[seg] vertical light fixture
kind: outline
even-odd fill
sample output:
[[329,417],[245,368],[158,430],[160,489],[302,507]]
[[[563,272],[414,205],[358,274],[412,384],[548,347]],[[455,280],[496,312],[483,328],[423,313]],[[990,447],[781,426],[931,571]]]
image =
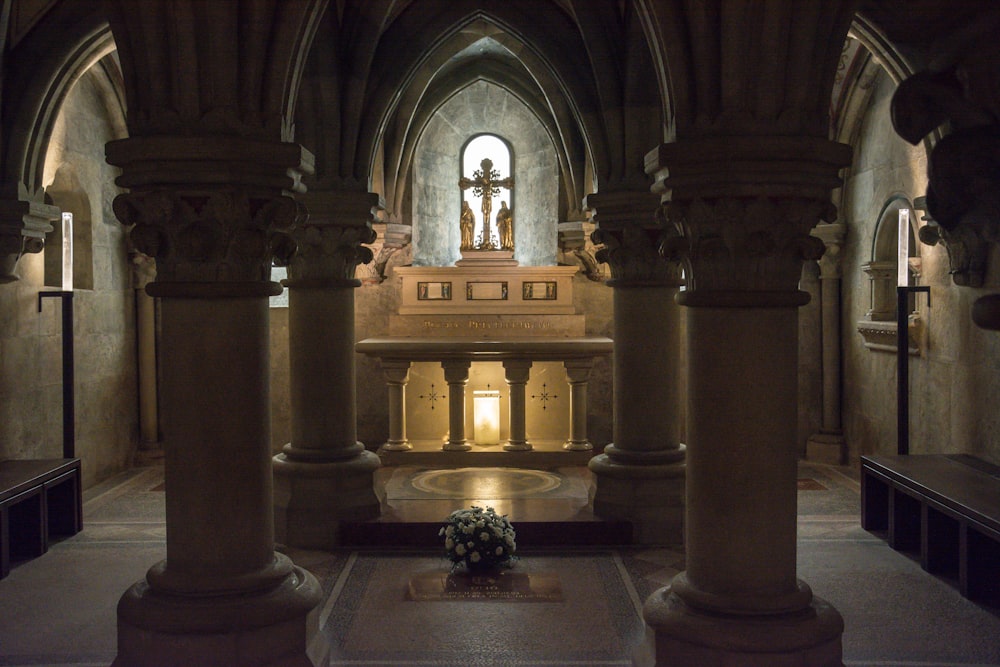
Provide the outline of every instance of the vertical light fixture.
[[73,290],[73,214],[70,212],[62,212],[62,290],[69,292]]
[[898,212],[898,232],[897,255],[897,287],[907,287],[909,280],[909,241],[910,229],[909,214],[910,212],[908,208],[901,208]]
[[500,392],[496,390],[481,390],[473,392],[474,398],[474,436],[476,444],[491,445],[499,444],[500,436],[500,411],[499,406]]

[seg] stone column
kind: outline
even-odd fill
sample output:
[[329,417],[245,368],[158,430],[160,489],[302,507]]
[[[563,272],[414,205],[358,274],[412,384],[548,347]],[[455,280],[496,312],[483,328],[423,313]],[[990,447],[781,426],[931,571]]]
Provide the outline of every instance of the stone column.
[[158,356],[157,349],[156,300],[146,292],[146,287],[155,280],[156,271],[155,260],[141,253],[135,253],[132,259],[135,283],[136,325],[140,429],[141,442],[136,457],[139,463],[147,464],[153,461],[161,461],[163,456],[159,433]]
[[412,444],[407,440],[405,406],[405,391],[411,362],[407,360],[381,359],[380,364],[387,382],[388,394],[389,436],[382,448],[389,451],[406,451],[412,449]]
[[732,185],[718,182],[719,197],[683,197],[683,189],[675,188],[665,214],[681,230],[687,244],[688,288],[678,299],[686,308],[688,369],[686,531],[687,569],[646,602],[645,617],[656,632],[659,664],[700,665],[729,660],[742,665],[841,665],[842,617],[796,577],[797,488],[798,307],[807,302],[809,294],[796,290],[803,260],[820,257],[824,245],[808,232],[821,216],[830,216],[829,190],[836,182],[837,168],[849,161],[850,148],[824,140],[782,140],[778,143],[750,139],[662,145],[654,158],[662,168],[659,183],[668,188],[673,176],[682,183],[687,171],[715,171],[698,160],[716,158],[728,164],[745,163],[758,174],[781,163],[784,155],[810,156],[812,170],[826,173],[828,180],[788,198],[789,186],[779,180],[771,191],[762,185],[760,196],[723,196]]
[[[162,665],[205,664],[209,657],[221,664],[274,664],[281,656],[300,655],[298,664],[305,664],[306,615],[319,601],[320,589],[314,577],[274,550],[270,439],[269,346],[269,296],[280,293],[280,286],[268,280],[273,248],[291,248],[284,232],[301,216],[295,200],[257,180],[260,173],[285,178],[289,190],[295,183],[288,175],[303,168],[303,151],[298,145],[206,137],[174,138],[170,142],[134,138],[108,144],[108,161],[124,169],[118,183],[132,191],[115,199],[115,212],[124,223],[134,225],[131,235],[136,248],[157,260],[157,278],[146,290],[161,302],[161,422],[165,468],[167,559],[151,567],[146,578],[127,591],[118,606],[118,667],[148,664],[149,655],[156,654]],[[202,173],[225,173],[242,184],[173,186],[196,177],[200,167]],[[177,163],[177,173],[158,173],[166,185],[149,187],[147,177],[151,167]]]
[[[161,304],[161,418],[166,494],[166,556],[122,596],[118,606],[118,650],[114,667],[216,665],[303,667],[312,664],[306,650],[322,591],[315,578],[275,550],[270,437],[269,297],[281,291],[270,279],[272,260],[288,261],[295,248],[288,231],[305,216],[293,193],[305,191],[300,178],[312,170],[312,155],[290,140],[299,70],[324,5],[313,0],[270,4],[258,0],[236,0],[224,6],[166,0],[107,0],[105,7],[120,57],[128,106],[128,138],[107,144],[107,161],[123,170],[116,183],[130,192],[114,199],[115,214],[128,226],[135,249],[156,259],[157,279],[146,288]],[[266,16],[253,40],[241,29],[240,16]],[[213,44],[207,51],[177,45]]]
[[841,223],[820,224],[810,233],[824,242],[825,252],[819,261],[821,286],[821,330],[823,394],[822,429],[808,438],[806,451],[806,459],[834,465],[845,464],[845,442],[841,425],[841,363],[840,350],[841,344],[840,321],[841,251],[846,231],[845,225]]
[[503,366],[505,370],[505,377],[509,390],[509,441],[502,447],[508,451],[527,451],[532,449],[531,443],[527,441],[526,426],[526,385],[529,379],[532,362],[526,359],[512,359],[503,361]]
[[362,283],[353,277],[358,264],[372,260],[372,252],[360,244],[373,242],[375,235],[370,225],[371,210],[378,202],[374,193],[326,191],[305,196],[311,219],[292,231],[299,249],[288,264],[289,314],[289,344],[292,441],[274,458],[275,492],[275,536],[278,541],[301,548],[330,549],[339,545],[338,532],[341,521],[370,519],[379,516],[381,506],[374,490],[374,472],[380,465],[378,457],[357,440],[354,289]]
[[591,357],[582,359],[571,359],[564,361],[570,395],[569,437],[563,448],[570,451],[591,451],[593,447],[587,436],[587,386],[594,361]]
[[837,62],[858,4],[852,0],[775,0],[765,4],[714,3],[692,13],[686,0],[637,0],[638,9],[670,67],[671,140],[646,156],[647,173],[655,174],[654,191],[662,195],[665,220],[682,234],[686,287],[677,300],[685,309],[687,366],[686,570],[647,600],[643,615],[655,634],[657,664],[676,666],[714,665],[824,667],[842,666],[843,618],[827,603],[816,597],[796,573],[797,489],[798,309],[809,297],[798,289],[803,261],[819,259],[824,244],[808,233],[818,222],[836,219],[830,192],[840,185],[839,171],[850,163],[851,147],[828,141],[829,103]]
[[449,388],[449,439],[441,448],[446,451],[467,451],[472,449],[465,436],[465,424],[466,412],[465,391],[469,377],[470,361],[458,359],[459,360],[449,360],[442,362],[445,378]]
[[679,262],[662,259],[659,248],[671,253],[678,234],[655,219],[659,198],[648,191],[600,193],[587,197],[587,204],[597,209],[598,228],[593,240],[605,244],[597,259],[608,263],[613,277],[606,283],[614,289],[614,441],[588,463],[595,476],[596,490],[593,503],[595,513],[606,518],[630,520],[637,544],[681,544],[683,537],[685,450],[679,439],[681,417],[679,387],[680,361],[680,310],[674,299],[682,280]]

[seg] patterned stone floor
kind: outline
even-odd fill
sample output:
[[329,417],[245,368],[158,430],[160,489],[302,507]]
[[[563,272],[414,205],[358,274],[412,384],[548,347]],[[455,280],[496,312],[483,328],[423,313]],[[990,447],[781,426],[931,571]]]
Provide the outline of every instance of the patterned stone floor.
[[[407,581],[416,574],[449,567],[440,554],[426,551],[372,550],[329,552],[290,550],[291,557],[318,576],[327,596],[320,613],[321,631],[312,648],[326,665],[434,667],[461,665],[557,666],[650,664],[649,636],[641,619],[641,602],[685,566],[681,549],[590,549],[526,552],[517,566],[523,572],[542,571],[558,575],[564,597],[562,602],[407,601]],[[965,601],[953,583],[927,575],[912,558],[892,551],[883,540],[862,530],[858,521],[858,484],[853,470],[801,464],[799,488],[799,576],[842,613],[847,624],[843,638],[845,664],[905,667],[1000,665],[1000,611]],[[85,493],[85,530],[77,536],[54,544],[43,557],[16,566],[0,584],[0,665],[107,666],[115,655],[115,606],[120,595],[166,553],[161,470],[136,468]],[[449,499],[396,499],[394,512],[433,520],[440,519],[438,504]],[[520,499],[513,505],[527,517],[557,513],[545,504],[579,505],[580,498]],[[569,476],[586,483],[585,469]]]

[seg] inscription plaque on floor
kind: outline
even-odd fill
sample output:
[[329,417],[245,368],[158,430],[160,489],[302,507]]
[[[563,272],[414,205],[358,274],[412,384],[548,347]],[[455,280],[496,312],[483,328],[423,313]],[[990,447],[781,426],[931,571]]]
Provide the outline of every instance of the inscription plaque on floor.
[[559,602],[563,600],[558,574],[552,572],[526,573],[503,570],[498,573],[483,574],[460,572],[426,572],[417,574],[409,580],[407,599],[414,601],[458,601]]

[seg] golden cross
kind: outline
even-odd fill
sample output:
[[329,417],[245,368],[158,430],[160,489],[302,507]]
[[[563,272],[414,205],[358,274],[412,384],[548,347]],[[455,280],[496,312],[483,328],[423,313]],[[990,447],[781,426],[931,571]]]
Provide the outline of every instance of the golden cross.
[[475,196],[482,197],[483,231],[480,239],[476,246],[477,250],[496,250],[497,246],[493,242],[491,227],[492,196],[500,193],[501,188],[513,189],[514,183],[513,176],[501,179],[498,171],[493,169],[493,164],[490,159],[484,158],[481,163],[481,169],[474,170],[472,179],[462,177],[458,183],[462,191],[471,188]]

